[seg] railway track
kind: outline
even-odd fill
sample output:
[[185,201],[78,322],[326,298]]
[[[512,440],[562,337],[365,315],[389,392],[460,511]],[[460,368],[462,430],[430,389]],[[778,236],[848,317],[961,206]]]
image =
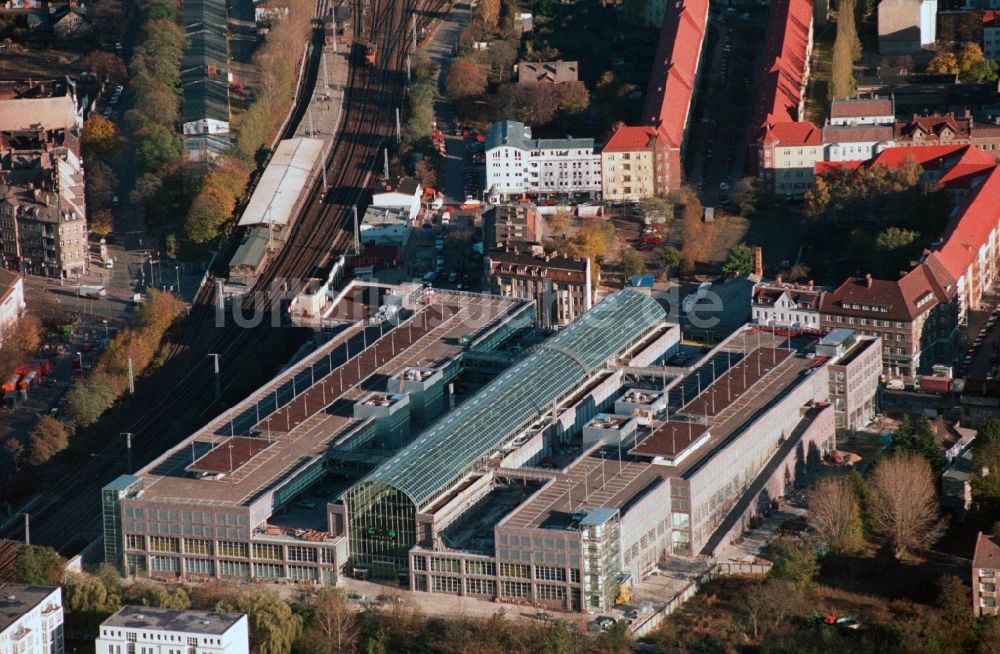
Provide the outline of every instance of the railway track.
[[[355,0],[354,43],[373,41],[378,44],[378,66],[369,68],[360,63],[357,55],[350,67],[342,121],[325,163],[329,188],[325,193],[318,178],[284,248],[268,264],[243,309],[261,312],[280,311],[286,280],[303,280],[330,262],[331,252],[344,252],[352,240],[353,205],[359,210],[373,181],[379,153],[392,139],[395,106],[401,105],[411,24],[408,17],[417,11],[417,28],[426,29],[432,20],[427,14],[441,10],[448,3],[444,0],[372,0],[371,4]],[[175,416],[197,410],[201,415],[213,408],[213,379],[204,351],[222,354],[223,387],[230,385],[239,375],[224,363],[251,354],[268,327],[242,328],[230,323],[216,330],[205,351],[202,336],[215,320],[215,279],[222,275],[243,234],[237,229],[216,257],[206,283],[199,289],[182,331],[170,347],[168,363],[139,386],[131,404],[142,414],[124,423],[123,431],[131,431],[136,469],[175,443],[176,437],[163,429]],[[47,489],[32,510],[32,542],[54,546],[65,554],[72,554],[100,533],[100,488],[125,470],[123,438],[113,433],[101,448],[76,465],[59,488]],[[318,73],[323,36],[315,30],[313,56],[307,67],[305,86],[283,138],[291,136],[305,113]],[[8,536],[20,535],[19,521],[5,530]],[[325,0],[317,0],[316,15],[320,16]]]

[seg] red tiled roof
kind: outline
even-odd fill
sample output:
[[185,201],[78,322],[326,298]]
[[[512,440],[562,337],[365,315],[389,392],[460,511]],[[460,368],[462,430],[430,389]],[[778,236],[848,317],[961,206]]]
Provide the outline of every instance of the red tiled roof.
[[809,122],[786,122],[767,124],[762,142],[783,145],[818,145],[822,144],[821,130]]
[[911,138],[918,133],[934,136],[939,136],[947,128],[956,136],[960,138],[968,138],[971,128],[971,118],[955,118],[953,112],[945,115],[915,116],[907,123],[897,122],[896,127],[897,138]]
[[892,141],[894,133],[892,126],[886,125],[825,125],[822,129],[822,139],[824,143],[847,143]]
[[667,5],[658,43],[642,116],[642,122],[660,129],[670,146],[679,148],[682,143],[691,107],[701,53],[706,31],[709,4],[708,0],[670,0]]
[[643,150],[647,148],[659,138],[659,131],[652,127],[644,126],[622,126],[614,133],[602,149],[607,152],[625,152]]
[[771,5],[762,58],[762,68],[758,82],[752,124],[756,128],[762,128],[773,123],[797,120],[805,72],[813,14],[812,0],[774,0]]
[[[891,281],[858,277],[848,278],[839,288],[823,296],[822,313],[861,317],[871,317],[902,321],[911,321],[934,306],[935,302],[927,302],[918,307],[918,302],[928,294],[938,297],[928,278],[928,273],[919,266],[897,281]],[[866,309],[852,308],[857,305],[870,307]]]
[[946,229],[942,238],[943,244],[940,249],[932,253],[928,258],[936,258],[955,280],[963,275],[977,256],[980,248],[988,239],[1000,219],[1000,167],[994,166],[988,171],[982,173],[985,177],[980,185],[972,190],[964,205]]
[[[885,149],[874,157],[868,165],[883,165],[890,168],[898,167],[906,160],[910,158],[926,169],[937,169],[944,162],[954,157],[959,157],[972,146],[961,144],[954,145],[908,146],[901,146]],[[972,148],[983,154],[978,148]]]
[[894,114],[893,102],[892,98],[857,98],[853,99],[836,99],[831,102],[831,118],[858,118],[870,116],[890,116]]
[[983,12],[982,20],[983,22],[983,27],[1000,27],[1000,11],[988,10]]
[[1000,537],[982,534],[980,531],[977,541],[973,561],[973,568],[1000,568]]

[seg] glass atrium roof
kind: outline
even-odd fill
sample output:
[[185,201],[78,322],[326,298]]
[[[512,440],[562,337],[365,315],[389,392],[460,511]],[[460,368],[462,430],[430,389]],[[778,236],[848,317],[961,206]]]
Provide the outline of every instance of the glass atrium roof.
[[624,289],[611,295],[573,323],[541,344],[532,354],[506,371],[457,408],[429,427],[394,457],[372,472],[364,481],[385,483],[402,490],[421,511],[439,493],[466,474],[481,457],[497,450],[520,430],[549,408],[553,401],[578,386],[591,372],[643,336],[665,319],[665,312],[657,302],[644,294]]

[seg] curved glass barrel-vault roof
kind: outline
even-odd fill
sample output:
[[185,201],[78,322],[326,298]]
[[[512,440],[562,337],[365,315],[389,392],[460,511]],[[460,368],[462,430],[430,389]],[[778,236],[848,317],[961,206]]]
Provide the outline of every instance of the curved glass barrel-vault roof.
[[480,458],[500,448],[506,440],[548,408],[552,402],[577,386],[596,368],[634,343],[665,318],[664,310],[654,299],[634,291],[624,290],[611,295],[562,331],[546,340],[535,352],[505,372],[456,409],[428,428],[393,458],[380,466],[358,485],[377,481],[402,491],[422,511],[435,496],[465,475]]

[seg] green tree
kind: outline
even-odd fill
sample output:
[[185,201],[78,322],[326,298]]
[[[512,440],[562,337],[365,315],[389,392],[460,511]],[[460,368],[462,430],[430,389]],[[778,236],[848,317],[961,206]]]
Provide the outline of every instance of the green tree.
[[49,547],[26,545],[20,549],[15,560],[13,568],[13,576],[15,583],[51,586],[57,586],[61,583],[64,571],[64,562],[55,550]]
[[85,195],[88,209],[92,214],[110,207],[118,186],[119,181],[112,168],[104,161],[97,159],[86,162]]
[[676,247],[670,246],[664,246],[660,253],[660,262],[664,269],[664,273],[665,277],[669,277],[670,270],[679,268],[683,264],[684,260],[683,254]]
[[639,254],[633,248],[627,248],[622,254],[622,261],[623,273],[627,278],[634,275],[638,275],[644,272],[646,267],[645,262]]
[[222,191],[215,187],[206,187],[197,195],[192,203],[185,223],[186,231],[188,238],[197,243],[205,243],[218,236],[220,228],[232,215],[234,208],[234,201]]
[[301,633],[302,625],[300,616],[294,614],[288,604],[270,590],[269,591],[243,592],[233,598],[221,601],[216,607],[216,611],[231,612],[244,612],[248,614],[251,642],[255,643],[257,654],[288,654]]
[[136,133],[137,141],[135,148],[143,172],[154,172],[172,160],[180,158],[182,151],[181,141],[175,131],[160,125],[149,125]]
[[814,551],[807,543],[790,537],[781,537],[772,542],[770,547],[773,564],[767,578],[785,580],[800,588],[804,588],[810,586],[818,571],[818,565]]
[[96,372],[67,393],[67,403],[69,407],[69,414],[78,428],[86,427],[96,422],[100,417],[114,402],[116,398],[115,386],[118,384],[108,374],[101,372]]
[[976,441],[977,445],[989,443],[1000,442],[1000,419],[994,418],[987,419],[977,432]]
[[919,237],[919,233],[913,230],[893,226],[887,228],[879,233],[876,238],[876,246],[880,249],[889,251],[903,248],[910,245]]
[[63,450],[68,446],[68,439],[69,435],[65,425],[56,418],[49,416],[42,416],[37,423],[30,436],[30,448],[31,452],[29,460],[31,465],[41,465]]
[[748,245],[740,243],[732,249],[723,265],[722,269],[725,274],[733,277],[745,275],[753,272],[755,264],[755,256],[754,249]]
[[909,416],[906,416],[900,426],[893,434],[893,445],[895,450],[911,452],[924,458],[931,466],[936,477],[942,472],[946,461],[943,453],[935,440],[930,424],[927,420],[921,419],[914,423]]
[[111,614],[120,609],[121,605],[120,597],[109,591],[100,578],[84,573],[69,573],[66,577],[64,588],[64,604],[67,614],[67,623],[76,628],[93,629]]
[[[99,114],[94,113],[85,121],[81,133],[81,143],[85,157],[89,159],[107,159],[116,154],[120,149],[121,144],[117,128],[114,123]],[[88,166],[88,176],[90,171]]]
[[986,57],[980,45],[974,42],[967,42],[963,46],[958,58],[958,71],[960,80],[967,82],[991,82],[998,79],[998,65],[996,61]]
[[161,584],[145,581],[138,581],[124,590],[123,600],[125,604],[170,609],[187,610],[191,605],[191,601],[184,589],[179,587],[168,588]]

